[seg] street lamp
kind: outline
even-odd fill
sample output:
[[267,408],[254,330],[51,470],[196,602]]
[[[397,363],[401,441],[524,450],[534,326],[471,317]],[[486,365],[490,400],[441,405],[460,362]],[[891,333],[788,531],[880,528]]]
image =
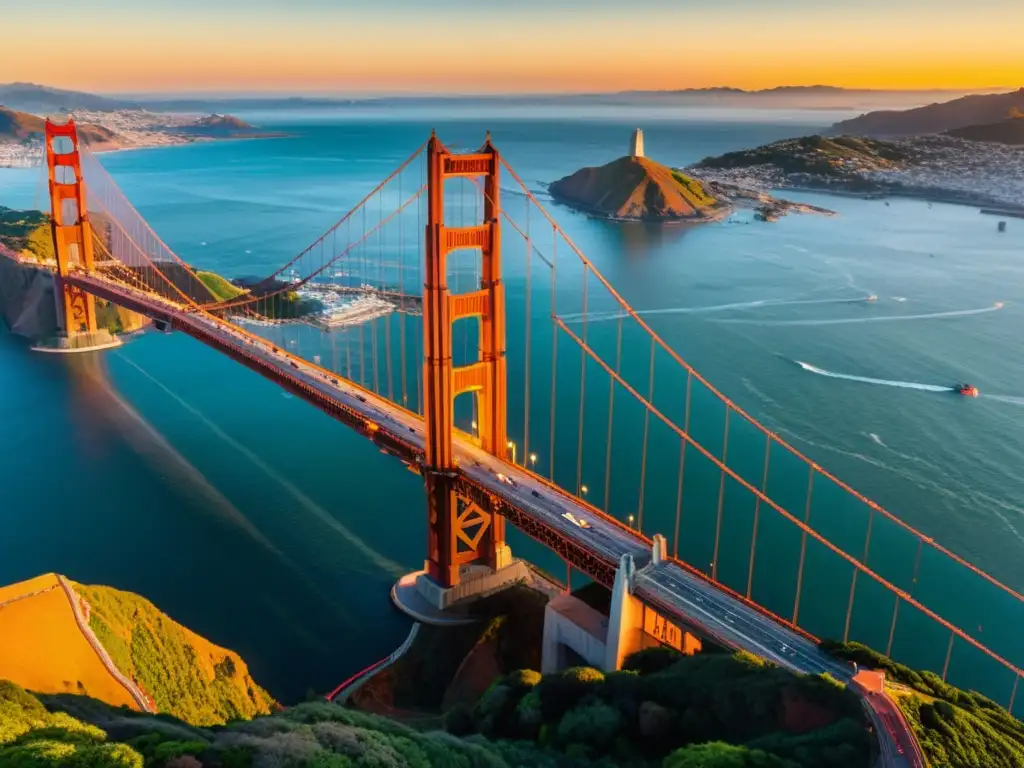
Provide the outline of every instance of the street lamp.
[[537,454],[535,453],[530,453],[529,458],[529,459],[531,463],[531,467],[535,467],[535,466],[537,459]]
[[580,486],[580,491],[581,495],[585,496],[588,492],[588,488],[585,484]]
[[516,465],[516,444],[511,440],[507,442],[507,447],[511,449],[512,455],[512,463]]
[[630,514],[627,519],[628,523],[628,525],[632,530],[634,519],[634,515]]

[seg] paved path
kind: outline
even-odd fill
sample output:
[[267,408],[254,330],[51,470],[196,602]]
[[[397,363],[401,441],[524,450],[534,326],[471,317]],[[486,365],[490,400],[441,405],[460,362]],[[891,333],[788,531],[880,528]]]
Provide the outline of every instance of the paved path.
[[83,635],[90,644],[110,674],[126,689],[142,712],[155,713],[157,709],[149,703],[148,698],[137,685],[120,672],[101,643],[90,628],[81,611],[80,598],[65,578],[60,575],[56,576],[66,595],[71,607],[76,623]]

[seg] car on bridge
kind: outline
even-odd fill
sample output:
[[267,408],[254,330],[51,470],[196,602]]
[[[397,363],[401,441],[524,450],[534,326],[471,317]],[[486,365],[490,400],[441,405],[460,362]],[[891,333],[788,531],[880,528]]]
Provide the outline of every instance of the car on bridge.
[[576,517],[570,512],[566,512],[561,516],[581,529],[587,529],[591,527],[591,524],[585,519]]

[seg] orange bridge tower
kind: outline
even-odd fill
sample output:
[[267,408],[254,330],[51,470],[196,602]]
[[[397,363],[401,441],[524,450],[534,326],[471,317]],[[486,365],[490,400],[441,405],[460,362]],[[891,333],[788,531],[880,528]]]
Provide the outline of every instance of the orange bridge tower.
[[92,270],[94,265],[92,234],[87,212],[81,165],[79,138],[74,121],[70,120],[65,124],[57,124],[47,120],[45,124],[45,152],[48,175],[53,239],[57,264],[56,291],[58,323],[62,333],[69,337],[82,333],[91,333],[97,330],[95,304],[93,297],[65,280],[73,269]]
[[[510,563],[510,552],[505,543],[504,518],[460,488],[452,441],[455,396],[471,392],[477,402],[479,444],[487,453],[505,460],[507,451],[506,412],[505,303],[501,274],[499,176],[500,158],[489,137],[477,153],[452,155],[434,135],[427,146],[428,206],[423,307],[424,347],[424,407],[426,434],[425,476],[429,515],[427,572],[442,589],[459,585],[462,566],[478,561],[498,571]],[[483,178],[483,222],[469,227],[448,227],[445,223],[444,180],[454,177]],[[482,255],[481,284],[476,291],[450,295],[447,283],[447,254],[462,248],[480,249]],[[457,320],[474,316],[480,318],[479,360],[464,366],[452,367],[452,326]]]

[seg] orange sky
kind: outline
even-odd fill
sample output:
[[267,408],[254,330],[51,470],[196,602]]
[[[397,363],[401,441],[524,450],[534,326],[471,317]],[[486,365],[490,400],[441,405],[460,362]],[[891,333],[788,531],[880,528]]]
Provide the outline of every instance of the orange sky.
[[57,11],[3,10],[3,27],[19,29],[0,46],[0,78],[106,92],[224,90],[374,92],[406,91],[463,92],[585,91],[725,86],[752,88],[822,83],[852,87],[893,88],[970,88],[1024,85],[1024,3],[1017,0],[978,0],[954,3],[946,0],[860,0],[839,5],[828,0],[729,0],[709,9],[688,0],[638,0],[615,4],[599,0],[509,0],[498,6],[461,0],[374,0],[365,4],[339,0],[291,0],[287,5],[266,0],[177,0],[173,4],[142,0],[90,0],[88,13],[70,12],[70,23],[49,28],[39,18]]

